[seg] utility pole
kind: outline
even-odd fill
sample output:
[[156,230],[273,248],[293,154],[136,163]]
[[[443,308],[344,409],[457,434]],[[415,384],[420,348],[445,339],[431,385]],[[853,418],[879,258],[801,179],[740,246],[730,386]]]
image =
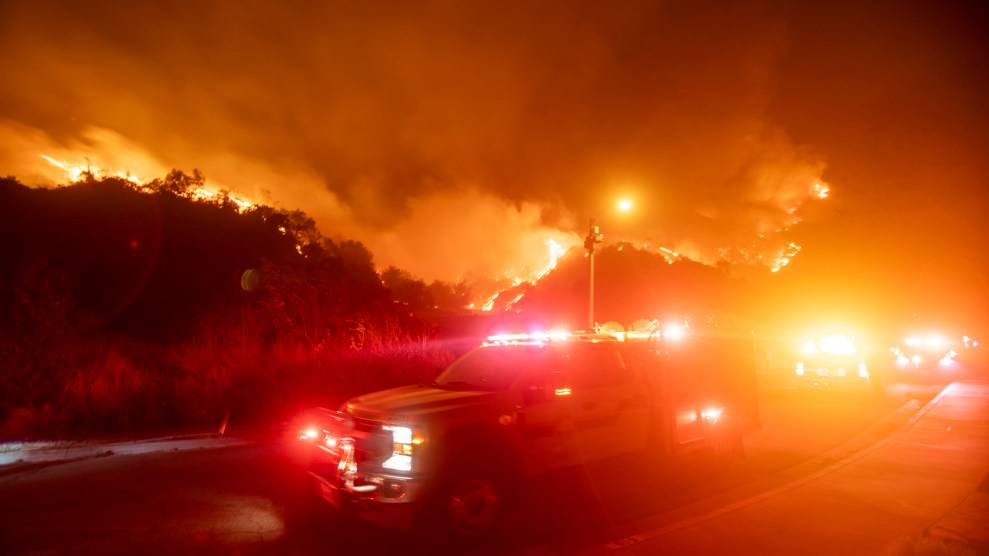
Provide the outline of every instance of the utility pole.
[[588,234],[585,239],[584,245],[588,252],[589,258],[589,289],[588,312],[588,320],[589,330],[593,331],[595,326],[594,311],[594,286],[595,270],[594,265],[595,245],[603,240],[603,234],[600,233],[599,227],[595,225],[595,218],[589,219],[589,229]]

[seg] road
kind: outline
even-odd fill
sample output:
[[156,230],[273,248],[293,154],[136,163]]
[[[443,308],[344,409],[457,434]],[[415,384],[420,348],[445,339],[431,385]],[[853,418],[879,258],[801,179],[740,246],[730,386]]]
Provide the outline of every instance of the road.
[[[221,448],[160,451],[123,455],[119,453],[0,475],[0,554],[326,554],[433,553],[447,547],[435,541],[343,518],[315,497],[307,478],[296,466],[282,434],[253,435]],[[748,435],[746,459],[725,470],[687,463],[660,470],[647,469],[643,461],[623,460],[572,471],[524,486],[521,506],[509,523],[509,532],[498,546],[488,549],[493,554],[519,553],[535,549],[555,553],[572,552],[614,536],[614,531],[633,521],[733,488],[755,485],[776,475],[809,472],[841,454],[834,450],[852,450],[893,430],[939,391],[941,385],[890,385],[882,398],[798,391],[778,382],[761,389],[762,430]]]

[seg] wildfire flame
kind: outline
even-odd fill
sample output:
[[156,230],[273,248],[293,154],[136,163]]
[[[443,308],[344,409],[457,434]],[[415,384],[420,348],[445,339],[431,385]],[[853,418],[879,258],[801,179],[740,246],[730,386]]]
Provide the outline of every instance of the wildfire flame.
[[[503,274],[503,280],[512,286],[492,295],[482,305],[482,311],[492,311],[499,297],[512,289],[526,284],[533,285],[556,268],[559,259],[580,242],[565,239],[572,235],[561,231],[559,239],[549,239],[545,242],[548,252],[545,264],[536,269],[513,269]],[[64,172],[68,183],[75,184],[89,179],[116,178],[126,181],[139,191],[152,193],[148,186],[152,181],[140,179],[129,172],[115,171],[91,164],[87,157],[84,164],[75,164],[41,153],[40,158]],[[768,265],[771,271],[775,273],[786,267],[801,250],[801,246],[792,242],[781,248],[770,260],[757,253],[740,251],[750,263],[758,261]],[[199,201],[214,201],[224,196],[237,207],[238,212],[245,212],[257,205],[244,198],[232,195],[229,191],[203,186],[189,192],[189,198]],[[684,255],[680,250],[649,243],[622,241],[617,248],[621,250],[625,245],[641,250],[662,255],[669,265],[690,255]],[[809,193],[809,198],[818,200],[829,199],[831,192],[829,185],[823,182],[814,182]],[[791,220],[775,230],[765,232],[759,236],[765,240],[768,233],[782,233],[801,220],[795,216]],[[514,300],[502,306],[509,308],[523,298],[526,293],[514,291]],[[785,211],[794,216],[804,200],[798,200]],[[620,210],[627,210],[629,206],[623,205]],[[301,246],[296,245],[297,251],[302,252]],[[281,231],[284,235],[287,231],[282,227]]]
[[122,179],[139,186],[145,185],[141,180],[127,172],[111,172],[105,169],[89,164],[88,159],[85,166],[81,165],[73,165],[66,162],[55,159],[47,155],[42,154],[40,157],[48,162],[52,165],[66,172],[69,183],[77,183],[85,180],[87,175],[96,178],[114,177]]
[[789,264],[794,256],[801,250],[800,246],[792,242],[785,247],[782,251],[775,259],[771,268],[771,272],[777,272],[781,269]]
[[[210,201],[218,198],[225,193],[220,191],[204,187],[202,187],[192,192],[192,199],[200,201]],[[255,204],[244,199],[226,193],[229,200],[235,204],[238,208],[238,212],[243,212],[255,206]]]
[[[533,285],[556,268],[558,261],[568,250],[559,242],[554,239],[548,239],[545,244],[549,249],[547,262],[544,266],[528,275],[510,274],[504,276],[512,283],[512,287],[516,287],[526,283]],[[503,292],[498,292],[487,299],[482,306],[482,311],[492,311],[496,301]],[[506,304],[506,308],[509,308],[524,297],[524,292],[518,294],[513,300]]]
[[[64,171],[69,184],[74,184],[84,181],[89,177],[97,179],[108,178],[119,178],[131,183],[137,190],[147,192],[148,181],[142,180],[128,172],[113,171],[97,166],[91,165],[87,159],[85,165],[79,164],[74,164],[42,154],[38,156],[50,164]],[[241,213],[255,206],[255,203],[223,191],[203,186],[192,191],[190,197],[197,201],[210,201],[215,200],[225,194],[229,200],[235,204]]]

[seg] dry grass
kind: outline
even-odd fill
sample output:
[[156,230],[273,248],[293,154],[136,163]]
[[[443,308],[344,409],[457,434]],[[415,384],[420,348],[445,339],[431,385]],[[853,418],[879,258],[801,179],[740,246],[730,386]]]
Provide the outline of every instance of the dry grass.
[[[79,351],[87,357],[75,357],[69,369],[60,370],[61,381],[55,389],[46,381],[39,381],[34,390],[20,390],[19,400],[6,400],[10,409],[1,417],[0,440],[135,436],[179,430],[214,431],[228,414],[236,425],[251,426],[277,422],[310,405],[336,405],[356,394],[407,384],[427,381],[452,360],[452,354],[423,337],[413,337],[392,324],[355,323],[346,340],[316,350],[308,343],[284,339],[272,341],[248,320],[233,320],[231,326],[206,329],[193,340],[177,346],[159,346],[120,340],[114,342],[96,341]],[[62,360],[42,365],[49,368]]]

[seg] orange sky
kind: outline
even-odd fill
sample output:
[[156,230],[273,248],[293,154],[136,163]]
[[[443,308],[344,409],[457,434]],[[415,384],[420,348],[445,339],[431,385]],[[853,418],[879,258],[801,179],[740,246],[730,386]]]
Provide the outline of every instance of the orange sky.
[[[951,307],[955,313],[989,312],[986,243],[989,124],[985,2],[830,2],[557,1],[537,2],[259,2],[0,2],[0,72],[0,172],[37,185],[60,179],[38,154],[110,166],[151,178],[173,168],[201,170],[210,181],[258,201],[310,213],[326,236],[360,239],[372,250],[379,265],[395,264],[429,280],[514,272],[543,263],[548,239],[577,243],[594,215],[611,238],[627,238],[669,247],[707,263],[748,261],[766,270],[791,241],[802,248],[779,276],[788,297],[817,299],[821,306],[882,300],[881,306]],[[606,209],[621,194],[636,199],[635,213],[623,218]],[[828,200],[814,197],[815,183],[830,187]]]

